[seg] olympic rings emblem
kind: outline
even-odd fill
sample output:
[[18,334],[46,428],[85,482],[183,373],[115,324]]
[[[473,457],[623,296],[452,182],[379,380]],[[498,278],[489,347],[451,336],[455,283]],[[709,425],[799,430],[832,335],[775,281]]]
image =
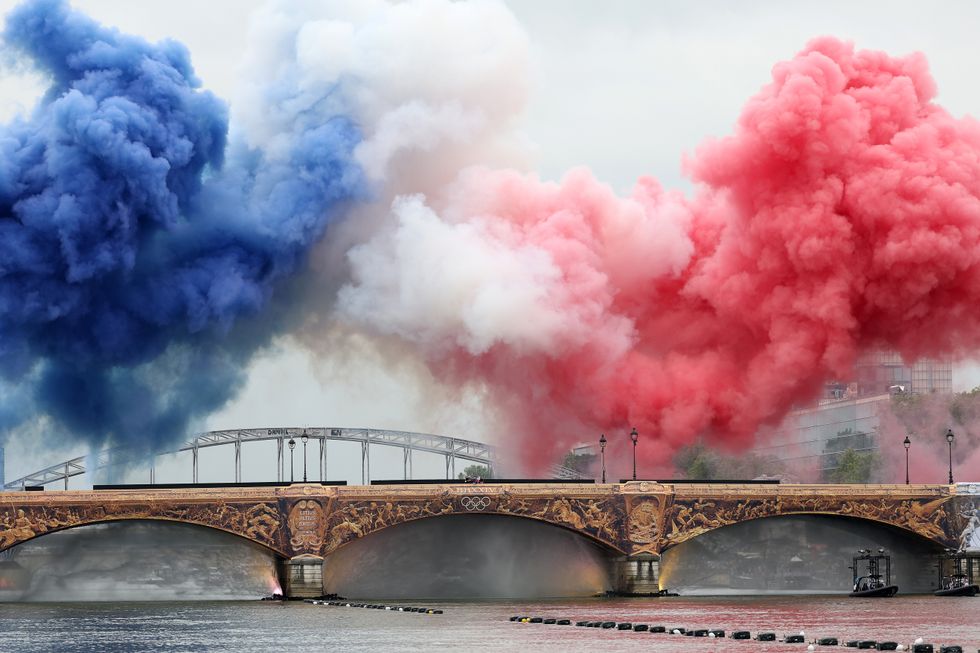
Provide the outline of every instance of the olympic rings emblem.
[[460,499],[461,506],[466,510],[471,511],[482,511],[489,507],[491,500],[489,496],[465,496]]

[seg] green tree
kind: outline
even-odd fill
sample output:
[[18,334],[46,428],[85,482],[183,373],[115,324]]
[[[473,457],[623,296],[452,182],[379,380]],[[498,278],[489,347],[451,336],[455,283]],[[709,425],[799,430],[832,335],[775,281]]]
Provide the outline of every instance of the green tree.
[[785,471],[784,464],[773,456],[750,453],[738,455],[725,455],[707,447],[702,442],[680,449],[673,460],[680,477],[690,480],[748,480],[764,476],[778,475]]
[[466,478],[471,478],[478,477],[482,479],[486,479],[491,478],[491,472],[490,468],[484,465],[469,465],[460,473],[458,475],[459,480],[466,480]]
[[836,469],[829,470],[826,475],[828,481],[835,483],[870,483],[877,473],[880,462],[876,453],[872,451],[860,452],[849,447],[839,455]]
[[691,480],[707,480],[718,478],[719,459],[717,455],[702,444],[698,443],[680,449],[674,459],[675,466],[683,478]]

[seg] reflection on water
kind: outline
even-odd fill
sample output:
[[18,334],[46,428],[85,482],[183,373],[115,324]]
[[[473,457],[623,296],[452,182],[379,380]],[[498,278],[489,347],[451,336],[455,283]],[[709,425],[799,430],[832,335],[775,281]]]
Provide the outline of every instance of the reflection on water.
[[[591,596],[611,588],[609,553],[579,534],[531,520],[489,515],[454,515],[411,522],[386,529],[349,544],[324,560],[324,590],[354,598],[419,599]],[[276,585],[275,560],[270,553],[236,536],[197,526],[163,522],[122,522],[77,528],[41,537],[0,555],[0,600],[145,600],[257,598],[271,593]],[[815,516],[788,516],[757,520],[712,531],[666,551],[661,562],[660,585],[682,594],[845,593],[850,590],[852,554],[859,548],[885,548],[892,554],[893,580],[904,594],[930,591],[938,581],[930,544],[892,529],[856,520]]]
[[121,522],[80,527],[44,536],[12,548],[0,563],[0,575],[4,580],[0,600],[58,601],[111,600],[236,599],[259,597],[270,593],[275,584],[275,562],[273,556],[241,538],[208,528],[165,522]]
[[928,592],[935,588],[937,580],[934,546],[923,540],[886,527],[858,520],[821,516],[800,515],[769,518],[746,522],[708,532],[664,552],[661,562],[661,585],[684,594],[699,593],[713,594],[724,593],[782,592],[805,593],[826,592],[845,593],[851,590],[851,559],[857,550],[885,548],[892,557],[892,581],[899,585],[901,593]]
[[591,596],[610,588],[606,554],[584,537],[563,529],[531,520],[489,515],[458,515],[418,520],[383,530],[347,545],[325,560],[324,583],[326,591],[350,597],[425,598],[480,598],[570,596]]
[[439,602],[425,604],[446,611],[443,615],[428,616],[390,611],[323,607],[300,603],[227,602],[209,603],[0,604],[0,651],[130,653],[135,651],[267,653],[271,651],[342,651],[349,653],[388,651],[490,651],[550,653],[580,653],[603,651],[674,653],[717,653],[721,651],[764,653],[804,651],[807,645],[778,643],[723,641],[626,631],[511,623],[510,615],[536,615],[558,618],[625,621],[707,628],[766,630],[783,634],[805,631],[808,639],[825,636],[911,643],[917,636],[935,644],[960,644],[969,652],[980,648],[980,621],[976,620],[980,599],[942,599],[930,596],[898,597],[891,599],[852,599],[837,597],[752,597],[637,599],[584,599],[564,601]]

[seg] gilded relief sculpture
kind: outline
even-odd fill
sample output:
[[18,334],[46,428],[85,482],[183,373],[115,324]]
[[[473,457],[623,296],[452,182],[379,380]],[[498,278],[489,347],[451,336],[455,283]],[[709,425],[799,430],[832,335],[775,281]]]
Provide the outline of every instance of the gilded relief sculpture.
[[251,489],[236,493],[155,490],[142,493],[96,493],[80,491],[51,493],[7,493],[0,496],[0,551],[46,533],[80,525],[119,520],[158,519],[210,526],[248,538],[286,557],[302,554],[326,555],[365,535],[405,522],[451,514],[494,514],[538,520],[583,534],[624,555],[653,554],[714,529],[759,518],[793,514],[828,514],[879,522],[906,529],[946,547],[980,549],[980,500],[973,496],[958,496],[943,486],[913,492],[897,487],[855,487],[849,496],[826,486],[779,486],[760,491],[757,486],[690,487],[678,486],[615,486],[572,492],[565,486],[488,485],[484,487],[444,485],[339,489],[304,486],[301,492],[295,488]]

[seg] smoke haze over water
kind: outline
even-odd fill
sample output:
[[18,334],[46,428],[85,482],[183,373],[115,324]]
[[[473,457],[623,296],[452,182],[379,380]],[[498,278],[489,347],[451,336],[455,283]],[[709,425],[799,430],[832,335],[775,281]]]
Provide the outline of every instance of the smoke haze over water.
[[782,516],[746,522],[714,530],[665,551],[660,564],[660,585],[683,594],[848,593],[851,589],[851,560],[858,550],[884,548],[892,557],[892,582],[898,585],[902,593],[926,592],[936,588],[938,577],[935,560],[936,546],[910,535],[858,520],[820,516]]
[[463,515],[425,519],[396,526],[357,540],[328,557],[324,564],[324,584],[326,592],[352,597],[404,599],[437,598],[522,598],[590,596],[610,588],[605,553],[585,538],[556,527],[527,520],[495,516]]
[[274,556],[239,537],[202,527],[170,523],[138,522],[122,522],[75,528],[44,536],[11,549],[9,559],[29,573],[18,588],[3,593],[3,600],[50,601],[113,601],[255,599],[271,594],[278,586]]

